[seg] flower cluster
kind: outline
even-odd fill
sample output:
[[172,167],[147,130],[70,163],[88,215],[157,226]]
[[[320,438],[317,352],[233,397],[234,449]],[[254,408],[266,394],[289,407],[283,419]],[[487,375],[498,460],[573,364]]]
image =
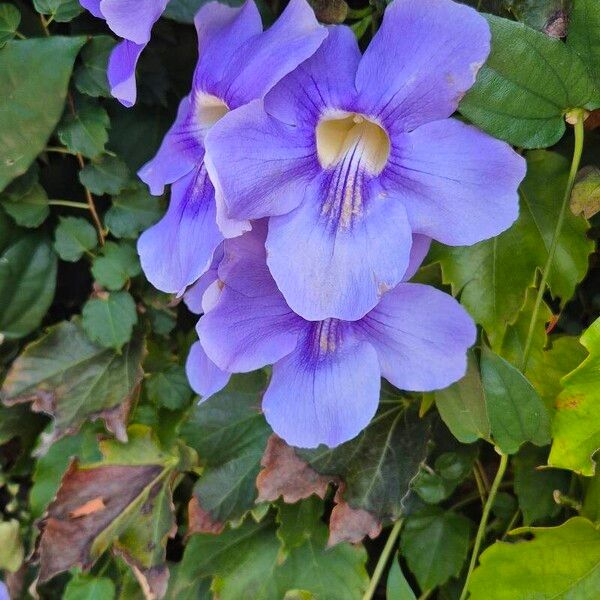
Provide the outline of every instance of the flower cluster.
[[150,40],[151,31],[153,26],[165,10],[169,0],[80,0],[80,4],[96,17],[104,19],[112,31],[122,38],[111,54],[108,67],[108,78],[112,95],[124,105],[130,108],[135,103],[137,95],[135,76],[136,65],[143,50]]
[[263,410],[275,433],[299,447],[335,446],[357,435],[368,423],[377,409],[381,376],[403,390],[428,391],[445,387],[464,375],[467,349],[475,342],[476,329],[469,315],[453,298],[429,286],[408,282],[424,259],[432,239],[451,245],[470,245],[503,232],[518,217],[518,186],[525,174],[525,162],[511,147],[451,117],[490,51],[488,23],[473,9],[449,0],[395,0],[388,6],[381,26],[363,56],[349,27],[319,25],[305,0],[291,0],[281,17],[264,33],[256,5],[250,0],[239,9],[210,2],[196,16],[200,55],[190,94],[181,102],[176,120],[156,156],[138,173],[156,195],[172,183],[170,206],[164,218],[140,237],[138,249],[147,278],[160,290],[183,295],[191,310],[203,314],[197,327],[199,338],[188,356],[187,371],[193,387],[204,399],[224,387],[231,374],[273,365],[271,380],[263,399]]

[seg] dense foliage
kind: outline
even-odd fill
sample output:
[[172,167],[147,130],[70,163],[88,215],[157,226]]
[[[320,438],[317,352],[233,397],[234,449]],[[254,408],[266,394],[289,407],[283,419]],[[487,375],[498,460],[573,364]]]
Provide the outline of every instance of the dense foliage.
[[[157,291],[143,275],[136,245],[141,234],[162,219],[169,197],[152,195],[135,173],[155,155],[191,84],[198,51],[193,19],[205,0],[170,0],[137,61],[137,86],[129,80],[121,103],[112,97],[106,69],[118,39],[105,22],[88,13],[77,0],[11,0],[0,7],[0,598],[132,599],[139,598],[368,600],[372,598],[472,600],[597,600],[600,595],[600,480],[594,456],[600,448],[600,261],[600,3],[596,0],[464,0],[486,17],[492,33],[492,51],[454,116],[513,146],[527,163],[527,173],[519,188],[520,216],[505,232],[470,246],[434,244],[413,279],[453,295],[478,325],[477,342],[469,352],[466,376],[449,387],[432,392],[406,392],[383,380],[377,413],[361,433],[337,447],[294,448],[274,434],[260,408],[272,375],[271,368],[233,375],[225,388],[200,404],[186,377],[185,362],[196,337],[197,316],[176,295]],[[311,3],[321,24],[349,24],[364,51],[380,27],[387,5],[381,0],[315,0]],[[285,2],[265,0],[258,3],[265,28],[283,13]],[[432,157],[444,140],[429,141]],[[489,178],[490,199],[499,181]],[[227,174],[227,151],[219,167]]]

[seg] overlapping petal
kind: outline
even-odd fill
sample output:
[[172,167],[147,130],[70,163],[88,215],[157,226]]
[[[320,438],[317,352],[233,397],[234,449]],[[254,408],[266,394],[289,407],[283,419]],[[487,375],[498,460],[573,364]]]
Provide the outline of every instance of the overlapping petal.
[[130,107],[135,104],[137,97],[136,77],[135,74],[137,63],[142,52],[146,44],[137,44],[128,40],[122,40],[113,50],[109,58],[107,74],[108,79],[111,90],[111,94],[125,106]]
[[231,373],[218,368],[213,361],[208,358],[200,342],[195,342],[190,349],[186,363],[186,373],[192,389],[201,396],[202,400],[205,400],[225,387],[231,377]]
[[100,11],[112,31],[124,39],[139,44],[146,44],[150,39],[151,28],[163,13],[169,0],[100,0]]

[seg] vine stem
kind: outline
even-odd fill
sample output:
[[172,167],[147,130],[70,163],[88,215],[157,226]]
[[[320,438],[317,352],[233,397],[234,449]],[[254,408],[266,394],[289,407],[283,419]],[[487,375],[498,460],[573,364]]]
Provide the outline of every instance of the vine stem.
[[372,599],[388,561],[390,556],[394,550],[403,522],[401,518],[394,525],[387,540],[382,553],[379,558],[371,579],[368,588],[363,597],[363,600],[370,600]]
[[470,579],[476,563],[484,536],[490,512],[492,507],[501,482],[506,470],[508,463],[508,455],[502,452],[499,466],[484,507],[476,536],[469,566],[463,589],[460,596],[459,600],[465,600],[467,596]]
[[48,203],[50,205],[67,207],[74,208],[82,209],[87,211],[89,208],[88,204],[84,203],[65,200],[49,200]]
[[561,233],[575,180],[579,167],[583,150],[584,136],[584,112],[581,108],[573,112],[575,137],[575,146],[568,180],[558,218],[551,242],[546,262],[544,266],[535,302],[524,348],[520,369],[521,373],[525,373],[528,363],[532,346],[533,338],[535,327],[555,255],[559,238]]

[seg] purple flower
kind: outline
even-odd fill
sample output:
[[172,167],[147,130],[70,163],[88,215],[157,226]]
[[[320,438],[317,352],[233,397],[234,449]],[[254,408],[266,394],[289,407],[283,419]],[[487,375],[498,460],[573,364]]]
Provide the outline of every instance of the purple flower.
[[153,26],[163,13],[169,0],[80,0],[80,4],[95,16],[104,19],[111,30],[124,40],[114,48],[110,57],[107,73],[112,95],[120,101],[125,107],[130,107],[135,103],[137,95],[135,76],[136,65],[142,51],[150,40],[151,31]]
[[0,583],[0,600],[10,600],[10,598],[7,587],[6,586],[1,580]]
[[[378,406],[381,376],[403,390],[427,391],[444,387],[459,379],[466,370],[466,350],[475,342],[476,330],[471,318],[456,300],[434,288],[419,284],[401,283],[384,295],[378,305],[362,318],[354,322],[335,319],[308,322],[294,312],[285,301],[267,267],[265,247],[266,222],[255,222],[252,231],[224,243],[224,258],[218,267],[218,279],[212,284],[218,294],[204,294],[212,299],[197,327],[200,341],[194,345],[188,359],[187,372],[193,387],[206,396],[223,387],[231,372],[247,372],[273,364],[271,381],[263,399],[263,411],[274,431],[289,443],[298,447],[335,446],[356,436],[370,421]],[[430,240],[419,235],[415,240],[409,275],[414,272],[428,250]]]
[[260,16],[255,4],[250,0],[240,8],[232,8],[214,2],[206,5],[198,12],[196,19],[199,44],[199,60],[195,71],[191,93],[181,101],[175,123],[167,134],[155,158],[140,170],[139,175],[149,186],[152,194],[161,194],[166,184],[172,184],[171,202],[165,217],[140,237],[138,248],[143,269],[152,284],[163,291],[180,294],[206,271],[212,260],[214,250],[224,238],[224,234],[239,235],[250,225],[221,218],[215,197],[215,190],[208,175],[205,163],[204,139],[210,129],[227,113],[233,112],[252,100],[262,98],[275,84],[315,51],[327,34],[326,29],[319,25],[306,0],[291,0],[282,15],[267,31],[263,32]]
[[254,219],[271,216],[267,240],[268,264],[277,285],[294,311],[310,321],[333,317],[354,321],[375,307],[383,293],[402,280],[409,258],[412,231],[451,245],[470,245],[497,234],[509,227],[519,214],[517,188],[525,173],[525,161],[507,145],[451,117],[490,51],[490,30],[484,18],[467,6],[447,0],[395,0],[387,7],[382,25],[362,57],[351,29],[343,26],[333,27],[317,52],[275,86],[262,101],[255,101],[224,117],[206,136],[207,168],[231,219]]

